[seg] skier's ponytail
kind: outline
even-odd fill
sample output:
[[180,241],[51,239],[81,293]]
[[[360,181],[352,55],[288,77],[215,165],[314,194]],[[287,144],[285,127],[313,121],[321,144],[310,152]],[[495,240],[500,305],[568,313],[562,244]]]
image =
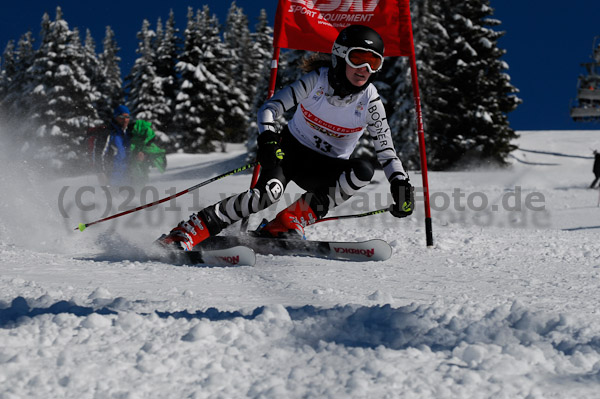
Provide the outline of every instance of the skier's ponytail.
[[331,68],[331,55],[323,53],[313,53],[306,57],[303,57],[300,63],[300,69],[305,73],[311,72],[318,69],[322,67],[326,67]]

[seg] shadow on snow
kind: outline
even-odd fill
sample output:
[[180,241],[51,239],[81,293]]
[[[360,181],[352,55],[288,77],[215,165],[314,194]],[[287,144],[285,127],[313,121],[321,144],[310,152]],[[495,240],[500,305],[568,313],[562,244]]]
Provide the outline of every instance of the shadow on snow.
[[[540,312],[531,312],[515,302],[511,307],[505,306],[496,308],[479,318],[469,317],[460,312],[452,316],[442,309],[427,305],[411,305],[395,308],[389,305],[377,306],[346,305],[325,309],[309,306],[284,308],[289,316],[282,319],[290,333],[300,344],[318,347],[320,342],[331,342],[350,347],[375,348],[381,346],[396,350],[427,347],[434,351],[451,351],[462,343],[473,344],[492,344],[501,346],[520,345],[526,346],[537,345],[550,346],[567,356],[577,352],[600,351],[600,331],[590,334],[588,326],[577,327],[568,322],[563,315],[547,315]],[[10,303],[0,301],[0,328],[16,328],[30,319],[47,314],[71,314],[84,318],[94,313],[102,315],[115,315],[122,311],[126,312],[134,305],[124,298],[106,299],[95,299],[92,306],[81,306],[69,301],[50,303],[47,297],[36,300],[17,297]],[[212,307],[203,311],[153,312],[160,317],[192,320],[201,319],[217,322],[238,319],[254,320],[265,313],[266,307],[259,307],[248,313],[233,311],[222,311]],[[148,312],[141,316],[150,316]]]

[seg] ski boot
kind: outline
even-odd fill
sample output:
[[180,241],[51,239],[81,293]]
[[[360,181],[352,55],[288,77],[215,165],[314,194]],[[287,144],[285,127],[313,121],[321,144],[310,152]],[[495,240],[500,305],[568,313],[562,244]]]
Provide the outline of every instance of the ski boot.
[[304,227],[313,224],[317,221],[317,217],[315,213],[310,207],[308,203],[302,198],[277,214],[273,220],[265,224],[264,221],[259,228],[258,235],[262,237],[294,239],[306,239],[304,229]]
[[156,242],[160,246],[170,249],[191,251],[197,245],[208,238],[217,234],[225,227],[219,220],[216,215],[212,207],[206,208],[197,213],[192,215],[188,221],[182,221],[166,235],[163,234]]

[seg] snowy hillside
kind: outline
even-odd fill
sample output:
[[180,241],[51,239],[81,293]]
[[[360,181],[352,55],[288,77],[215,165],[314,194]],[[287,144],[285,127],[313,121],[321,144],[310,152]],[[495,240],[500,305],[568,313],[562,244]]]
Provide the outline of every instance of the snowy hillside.
[[[231,176],[161,206],[78,231],[74,227],[187,188],[245,163],[241,147],[224,154],[170,156],[168,173],[152,176],[153,187],[131,195],[101,191],[94,176],[55,180],[42,177],[11,156],[1,157],[0,221],[0,398],[597,398],[600,391],[600,192],[587,188],[592,180],[592,149],[600,149],[600,131],[521,132],[509,168],[429,173],[435,247],[426,248],[422,201],[412,218],[396,219],[387,214],[367,218],[323,223],[307,228],[309,239],[356,240],[381,237],[393,245],[393,256],[385,262],[354,263],[295,257],[258,256],[255,267],[221,268],[183,267],[145,260],[144,248],[191,212],[222,197],[247,189],[249,174]],[[374,184],[337,212],[353,214],[386,206],[388,187],[382,172],[377,172]],[[251,218],[251,226],[275,214],[275,209]],[[291,184],[281,209],[300,191]],[[420,186],[421,176],[413,171],[412,182]]]

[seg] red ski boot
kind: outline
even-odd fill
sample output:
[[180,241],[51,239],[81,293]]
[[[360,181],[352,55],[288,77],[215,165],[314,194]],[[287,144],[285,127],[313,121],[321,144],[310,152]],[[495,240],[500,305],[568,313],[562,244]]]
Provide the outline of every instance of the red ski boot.
[[190,220],[180,222],[177,227],[173,228],[169,234],[161,236],[157,241],[160,245],[169,248],[181,249],[189,251],[195,246],[210,236],[210,234],[205,222],[196,213],[190,217]]
[[302,198],[277,214],[277,216],[260,230],[260,235],[271,237],[305,239],[304,227],[313,224],[317,221],[317,217],[315,213],[310,207],[308,203]]

